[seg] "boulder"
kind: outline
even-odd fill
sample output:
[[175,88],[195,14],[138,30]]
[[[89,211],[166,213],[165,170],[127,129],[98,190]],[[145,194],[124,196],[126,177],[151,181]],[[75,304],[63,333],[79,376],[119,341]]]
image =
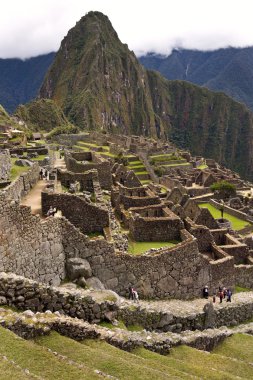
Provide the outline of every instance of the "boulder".
[[86,282],[88,287],[93,288],[95,290],[105,290],[105,288],[101,281],[96,277],[92,277],[88,278]]
[[27,166],[31,166],[34,164],[28,160],[24,159],[19,159],[15,161],[15,165],[23,167]]
[[67,261],[66,268],[68,278],[72,281],[81,277],[85,277],[83,278],[86,279],[92,276],[92,271],[90,265],[87,260],[80,258],[72,258]]

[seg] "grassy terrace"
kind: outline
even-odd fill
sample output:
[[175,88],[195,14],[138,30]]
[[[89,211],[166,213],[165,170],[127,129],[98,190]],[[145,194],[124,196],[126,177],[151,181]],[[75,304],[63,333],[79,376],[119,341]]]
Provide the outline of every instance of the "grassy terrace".
[[129,247],[128,252],[134,255],[140,255],[152,248],[159,248],[172,247],[179,243],[179,241],[159,242],[141,242],[129,241]]
[[12,181],[16,179],[18,177],[23,173],[28,171],[31,168],[28,166],[23,167],[21,166],[15,165],[15,160],[16,162],[17,158],[11,158],[11,163],[10,180]]
[[[225,212],[224,213],[224,218],[230,221],[233,229],[236,230],[240,230],[249,225],[251,224],[241,219],[229,214]],[[198,205],[200,206],[199,207],[209,208],[208,209],[214,218],[217,219],[221,218],[221,211],[209,203],[202,203]]]
[[164,161],[177,160],[184,160],[183,158],[179,156],[175,156],[174,154],[163,154],[159,155],[153,155],[149,157],[150,160],[156,162]]
[[179,163],[167,164],[163,164],[160,166],[165,167],[170,167],[185,166],[190,166],[191,164],[187,162],[183,162],[185,163]]
[[205,164],[201,164],[203,165],[199,165],[197,168],[197,169],[201,169],[202,170],[207,168],[209,167]]
[[[226,339],[215,348],[211,353],[184,346],[178,346],[171,349],[169,355],[160,355],[142,348],[137,348],[130,352],[121,350],[102,340],[86,340],[78,342],[54,332],[44,336],[38,337],[33,341],[28,341],[18,337],[8,330],[0,327],[0,350],[1,354],[0,363],[1,379],[8,380],[38,379],[53,380],[64,380],[99,379],[112,377],[116,379],[129,380],[194,379],[216,380],[223,379],[253,379],[253,337],[246,334],[236,334]],[[129,326],[128,330],[139,331],[141,326]],[[119,328],[126,329],[120,322]],[[104,326],[111,328],[108,323]]]

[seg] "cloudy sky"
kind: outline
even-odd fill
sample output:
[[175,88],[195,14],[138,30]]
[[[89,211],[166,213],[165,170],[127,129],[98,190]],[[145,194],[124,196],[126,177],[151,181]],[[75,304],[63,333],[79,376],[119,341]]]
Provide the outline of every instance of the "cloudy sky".
[[180,47],[194,49],[212,50],[217,48],[229,46],[253,46],[253,24],[252,20],[253,4],[252,0],[111,0],[1,0],[0,37],[0,58],[18,57],[25,58],[57,50],[62,39],[70,28],[87,12],[91,10],[98,10],[108,15],[122,42],[127,43],[132,50],[138,55],[153,51],[167,55],[173,47]]

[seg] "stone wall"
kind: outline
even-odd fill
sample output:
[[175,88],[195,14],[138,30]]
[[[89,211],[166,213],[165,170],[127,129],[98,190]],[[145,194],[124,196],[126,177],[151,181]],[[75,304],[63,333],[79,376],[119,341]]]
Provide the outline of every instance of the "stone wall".
[[[248,215],[238,210],[236,210],[226,205],[224,205],[224,212],[226,212],[231,215],[241,219],[247,221],[253,222],[253,217],[251,217]],[[211,204],[218,209],[222,206],[219,203],[212,199],[210,199],[209,202]]]
[[[180,240],[180,232],[184,227],[182,220],[171,211],[163,206],[150,206],[152,207],[134,208],[130,209],[132,215],[129,220],[129,227],[130,233],[134,240],[139,241],[161,241]],[[155,215],[156,212],[160,212],[160,214]]]
[[1,194],[3,194],[6,199],[19,200],[21,199],[21,197],[28,193],[33,186],[35,185],[39,178],[39,173],[40,169],[38,164],[37,162],[33,164],[33,165],[28,171],[22,174],[8,186],[3,190],[2,189]]
[[79,227],[84,234],[88,233],[97,232],[103,232],[103,228],[108,227],[109,225],[109,215],[108,210],[97,205],[93,203],[88,203],[85,198],[72,194],[64,193],[59,193],[47,192],[43,191],[41,195],[42,207],[42,214],[46,215],[50,207],[51,206],[55,207],[61,211],[63,216],[67,218],[75,227]]
[[54,220],[51,218],[41,222],[39,216],[31,215],[31,211],[29,207],[21,206],[14,201],[6,204],[6,198],[0,193],[0,271],[13,272],[24,276],[47,283],[59,284],[65,277],[65,260],[63,248],[61,240],[61,224],[60,219]]
[[208,261],[201,256],[198,250],[196,240],[193,240],[190,234],[181,235],[181,239],[187,239],[172,248],[166,248],[158,254],[149,255],[133,256],[129,254],[115,254],[112,245],[103,240],[98,242],[94,241],[94,250],[92,247],[92,241],[89,242],[89,247],[85,248],[82,236],[79,231],[75,229],[71,233],[62,231],[64,238],[63,243],[65,251],[70,257],[80,257],[88,260],[92,269],[93,275],[99,278],[104,284],[106,288],[111,289],[124,296],[128,296],[128,286],[133,285],[139,293],[141,298],[181,298],[185,299],[201,295],[201,290],[205,284],[211,284]]
[[67,315],[91,322],[98,322],[105,319],[106,313],[114,311],[117,311],[118,307],[116,303],[117,298],[112,294],[108,294],[108,300],[103,300],[96,302],[89,293],[84,295],[80,292],[67,290],[63,288],[56,288],[49,286],[43,285],[39,283],[20,276],[17,276],[12,274],[0,273],[0,295],[6,298],[7,302],[7,305],[16,307],[19,309],[24,310],[29,309],[35,312],[39,311],[40,312],[48,310],[53,311],[51,312],[59,311]]
[[[96,169],[98,171],[99,181],[102,188],[109,190],[111,189],[112,182],[111,173],[111,166],[109,161],[97,156],[93,153],[91,153],[92,156],[92,161],[85,163],[78,162],[69,152],[65,152],[65,159],[67,170],[76,173],[83,173],[92,169]],[[83,157],[84,153],[89,153],[91,152],[81,152],[79,153],[73,153],[73,155],[78,155],[78,158]]]
[[58,168],[57,175],[58,180],[60,180],[61,184],[67,188],[69,188],[71,184],[76,182],[77,180],[80,184],[80,191],[88,191],[92,193],[94,192],[94,188],[93,181],[94,176],[97,177],[97,171],[95,170],[91,170],[84,173],[76,173],[67,171],[63,171],[59,169]]
[[9,179],[11,167],[11,163],[9,150],[0,150],[0,181],[5,181]]
[[247,288],[253,289],[253,265],[236,265],[235,268],[235,284],[242,287]]

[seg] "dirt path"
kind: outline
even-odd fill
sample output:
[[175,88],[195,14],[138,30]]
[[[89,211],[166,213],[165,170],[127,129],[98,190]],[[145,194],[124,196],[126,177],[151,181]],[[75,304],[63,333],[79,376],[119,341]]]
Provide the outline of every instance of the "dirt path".
[[21,200],[21,205],[24,205],[32,207],[31,208],[32,214],[39,214],[41,217],[41,193],[47,183],[47,181],[43,180],[39,180],[29,193]]

